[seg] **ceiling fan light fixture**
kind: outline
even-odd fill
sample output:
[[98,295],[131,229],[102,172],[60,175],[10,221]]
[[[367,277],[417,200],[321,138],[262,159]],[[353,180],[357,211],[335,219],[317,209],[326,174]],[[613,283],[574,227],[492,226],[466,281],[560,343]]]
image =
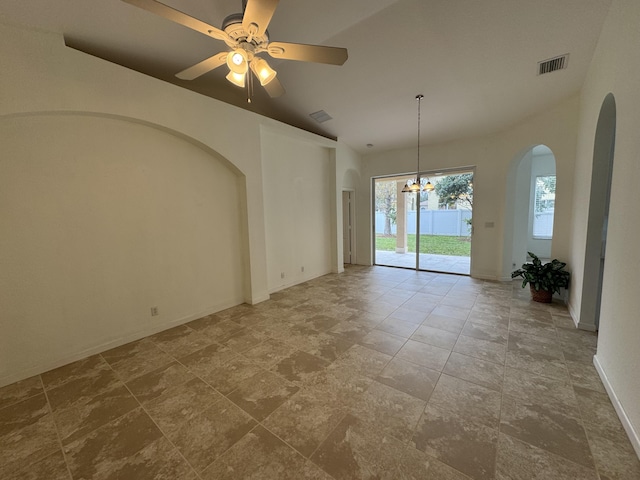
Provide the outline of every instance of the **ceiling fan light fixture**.
[[239,74],[232,71],[230,71],[228,75],[226,77],[228,81],[241,88],[245,88],[245,74]]
[[239,48],[230,52],[227,57],[227,64],[231,72],[244,75],[248,69],[248,57],[246,52],[242,49]]
[[273,70],[265,60],[259,57],[254,57],[254,59],[250,65],[252,70],[259,80],[261,85],[264,86],[270,82],[276,77],[277,73],[275,70]]

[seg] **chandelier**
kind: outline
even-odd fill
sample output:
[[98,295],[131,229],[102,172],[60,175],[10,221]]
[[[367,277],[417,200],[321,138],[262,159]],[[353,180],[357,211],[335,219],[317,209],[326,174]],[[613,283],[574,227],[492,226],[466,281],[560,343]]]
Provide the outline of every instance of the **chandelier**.
[[408,180],[403,189],[402,190],[403,193],[414,193],[423,191],[428,192],[434,190],[434,185],[430,182],[428,178],[423,182],[420,176],[420,132],[421,110],[421,101],[424,96],[420,94],[416,96],[418,103],[417,128],[417,173],[415,178]]

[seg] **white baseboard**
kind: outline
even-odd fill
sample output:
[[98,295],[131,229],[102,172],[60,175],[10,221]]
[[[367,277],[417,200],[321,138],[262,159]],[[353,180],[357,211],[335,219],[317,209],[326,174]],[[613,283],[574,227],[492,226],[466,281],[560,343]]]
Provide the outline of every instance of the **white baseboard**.
[[49,360],[20,370],[0,378],[0,388],[13,383],[48,371],[108,350],[143,338],[197,319],[232,307],[244,303],[242,299],[238,299],[232,301],[219,304],[206,309],[159,325],[153,325],[129,334],[123,337],[115,338],[79,351],[71,353],[60,358]]
[[640,459],[640,437],[633,427],[609,380],[605,372],[596,355],[594,357],[594,365],[601,379],[611,401],[626,432],[637,455]]

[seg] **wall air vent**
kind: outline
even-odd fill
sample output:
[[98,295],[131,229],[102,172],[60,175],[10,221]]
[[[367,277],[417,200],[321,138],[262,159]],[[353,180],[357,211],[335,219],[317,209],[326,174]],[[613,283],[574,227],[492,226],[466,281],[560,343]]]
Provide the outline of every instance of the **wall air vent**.
[[325,110],[322,110],[311,113],[310,115],[315,121],[319,123],[323,123],[327,121],[332,119],[333,118],[324,111]]
[[553,72],[559,70],[566,69],[568,65],[568,60],[569,54],[566,54],[539,62],[538,63],[538,75],[541,75]]

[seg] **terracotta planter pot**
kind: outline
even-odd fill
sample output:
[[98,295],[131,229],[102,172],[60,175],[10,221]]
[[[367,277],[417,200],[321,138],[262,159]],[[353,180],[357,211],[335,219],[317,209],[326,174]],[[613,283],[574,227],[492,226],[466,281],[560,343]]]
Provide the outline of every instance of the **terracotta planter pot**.
[[534,286],[530,284],[530,289],[533,300],[537,302],[544,303],[551,303],[552,299],[552,292],[544,290],[535,290]]

